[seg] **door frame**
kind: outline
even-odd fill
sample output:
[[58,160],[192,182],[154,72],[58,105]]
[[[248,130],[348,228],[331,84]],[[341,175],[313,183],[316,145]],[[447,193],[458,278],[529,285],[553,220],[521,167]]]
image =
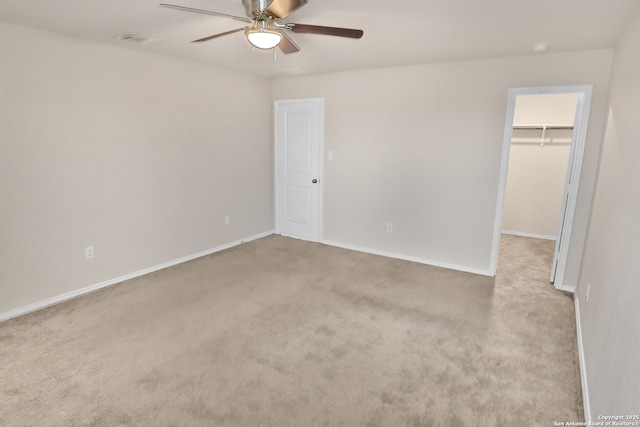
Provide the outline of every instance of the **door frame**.
[[556,289],[573,292],[573,287],[564,284],[564,280],[578,193],[586,140],[590,111],[593,85],[570,85],[564,86],[530,87],[509,89],[503,142],[501,166],[498,191],[490,267],[491,275],[496,275],[504,206],[509,159],[516,100],[518,96],[531,95],[564,94],[570,93],[577,95],[577,102],[573,133],[565,183],[565,188],[562,213],[556,236],[556,248],[554,254],[554,265],[557,261],[554,285]]
[[281,105],[308,103],[314,103],[319,105],[319,110],[318,161],[318,184],[318,225],[318,240],[313,240],[320,243],[323,238],[323,225],[324,173],[324,142],[325,120],[325,98],[302,98],[298,99],[274,100],[274,111],[273,115],[274,119],[273,127],[274,151],[274,217],[275,226],[274,229],[276,234],[281,234],[281,224],[282,214],[279,210],[282,198],[279,171],[281,167],[279,163],[279,152],[282,148],[278,139],[277,130],[278,110]]

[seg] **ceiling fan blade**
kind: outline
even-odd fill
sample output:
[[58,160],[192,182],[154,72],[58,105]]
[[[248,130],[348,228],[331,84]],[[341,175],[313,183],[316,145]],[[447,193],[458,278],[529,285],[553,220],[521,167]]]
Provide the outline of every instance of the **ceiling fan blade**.
[[292,12],[307,3],[307,0],[273,0],[266,9],[268,13],[280,19],[284,19]]
[[242,27],[244,28],[240,28],[221,33],[210,36],[195,40],[192,41],[192,43],[203,42],[220,37],[238,32],[242,31],[248,28],[249,27]]
[[160,6],[163,7],[179,10],[183,11],[216,16],[225,17],[244,22],[251,23],[252,21],[251,19],[228,14],[211,11],[199,9],[170,4],[161,3]]
[[298,24],[290,23],[287,27],[292,31],[296,33],[310,33],[315,34],[330,35],[342,37],[354,38],[358,39],[362,37],[364,33],[363,30],[343,28],[322,26],[302,24]]
[[282,39],[278,45],[279,49],[284,53],[287,54],[294,53],[300,51],[300,48],[294,43],[292,39],[287,36],[283,31],[281,31],[282,37]]

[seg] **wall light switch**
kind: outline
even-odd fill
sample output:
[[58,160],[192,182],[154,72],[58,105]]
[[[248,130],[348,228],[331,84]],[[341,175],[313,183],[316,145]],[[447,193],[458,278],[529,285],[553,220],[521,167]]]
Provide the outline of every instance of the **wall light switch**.
[[327,159],[329,160],[333,160],[333,150],[328,150],[327,153]]

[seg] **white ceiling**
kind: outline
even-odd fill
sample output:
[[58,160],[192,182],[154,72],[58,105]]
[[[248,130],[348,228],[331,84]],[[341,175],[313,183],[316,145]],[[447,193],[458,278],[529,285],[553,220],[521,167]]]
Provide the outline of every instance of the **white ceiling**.
[[[550,42],[548,53],[613,46],[639,0],[347,0],[312,0],[289,16],[288,22],[353,28],[365,30],[362,40],[311,34],[291,34],[291,38],[301,47],[301,52],[285,55],[279,52],[275,62],[271,51],[253,51],[241,32],[202,43],[191,44],[191,40],[241,27],[245,24],[228,18],[190,13],[159,7],[160,0],[0,0],[0,20],[38,28],[79,38],[189,59],[266,77],[274,77],[300,73],[310,73],[528,54],[532,53],[532,44],[536,42]],[[242,16],[245,12],[241,0],[161,0],[168,3]],[[130,32],[159,39],[157,43],[135,44],[116,40],[117,35]]]

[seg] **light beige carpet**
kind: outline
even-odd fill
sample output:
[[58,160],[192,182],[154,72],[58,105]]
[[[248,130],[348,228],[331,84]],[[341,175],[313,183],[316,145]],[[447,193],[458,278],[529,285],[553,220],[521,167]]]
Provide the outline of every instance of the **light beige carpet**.
[[276,236],[272,236],[165,270],[31,314],[0,323],[0,424],[10,426],[539,426],[552,426],[554,421],[582,420],[573,301],[569,296],[554,290],[548,279],[553,243],[503,235],[498,276],[494,279],[411,263]]

